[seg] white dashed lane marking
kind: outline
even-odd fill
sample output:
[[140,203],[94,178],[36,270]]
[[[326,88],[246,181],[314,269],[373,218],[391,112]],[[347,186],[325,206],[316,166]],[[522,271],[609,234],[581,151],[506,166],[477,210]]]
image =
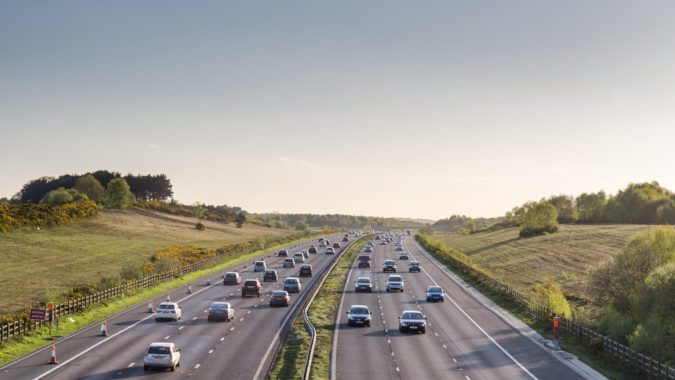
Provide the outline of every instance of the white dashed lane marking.
[[196,364],[194,368],[197,369],[200,367],[200,364],[197,364],[197,366]]
[[186,326],[181,326],[177,329],[181,330]]
[[212,354],[214,350],[212,349],[208,351],[208,354]]
[[166,336],[164,339],[166,340],[170,338],[170,336]]
[[135,362],[133,362],[129,364],[128,367],[129,368],[133,367],[135,364]]
[[220,339],[221,342],[225,340],[224,339],[226,338],[222,337]]

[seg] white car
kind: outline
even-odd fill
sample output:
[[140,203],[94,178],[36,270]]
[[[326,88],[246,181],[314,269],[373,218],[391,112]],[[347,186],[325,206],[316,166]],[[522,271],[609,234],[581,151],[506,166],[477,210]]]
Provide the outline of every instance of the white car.
[[335,252],[334,248],[330,247],[329,247],[327,248],[326,249],[326,250],[325,254],[327,255],[331,255],[335,254]]
[[172,302],[162,302],[158,307],[155,314],[155,320],[158,321],[167,319],[177,321],[182,318],[182,311],[178,303]]
[[387,279],[386,286],[386,290],[387,292],[394,291],[398,291],[403,292],[404,290],[404,281],[403,281],[401,276],[399,275],[389,275]]
[[304,257],[303,253],[299,252],[294,254],[293,258],[296,264],[297,263],[304,263]]
[[143,359],[144,369],[146,371],[152,368],[169,368],[173,371],[180,366],[180,349],[176,348],[175,343],[165,342],[152,342],[150,345]]

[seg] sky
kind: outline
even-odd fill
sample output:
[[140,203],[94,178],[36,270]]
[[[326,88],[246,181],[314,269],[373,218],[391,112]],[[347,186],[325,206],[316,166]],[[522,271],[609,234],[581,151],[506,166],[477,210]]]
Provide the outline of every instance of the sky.
[[0,196],[11,196],[33,178],[106,169],[123,173],[166,174],[173,182],[174,196],[180,202],[236,205],[253,212],[337,213],[438,219],[452,215],[497,216],[520,204],[546,196],[604,190],[612,194],[629,183],[654,180],[675,191],[675,29],[673,1],[443,1],[132,1],[4,1],[0,3]]

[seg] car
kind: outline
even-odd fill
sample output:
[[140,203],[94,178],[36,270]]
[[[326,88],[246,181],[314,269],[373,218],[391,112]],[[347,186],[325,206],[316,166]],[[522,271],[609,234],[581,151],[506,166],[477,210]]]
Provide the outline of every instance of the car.
[[402,246],[396,246],[395,251],[403,251],[403,250]]
[[372,313],[367,306],[363,305],[352,305],[347,313],[347,326],[364,326],[371,327],[371,315]]
[[266,263],[263,261],[256,261],[254,264],[254,272],[263,272],[268,269],[267,268]]
[[371,268],[371,256],[369,255],[359,255],[358,258],[358,268]]
[[403,292],[404,290],[404,282],[401,276],[399,275],[389,275],[386,282],[386,292],[394,291],[398,291]]
[[294,268],[295,266],[295,262],[294,258],[287,258],[283,260],[282,265],[283,268]]
[[372,253],[373,251],[373,247],[370,245],[366,245],[364,248],[364,253]]
[[299,278],[295,277],[288,277],[284,280],[283,289],[283,290],[287,291],[290,293],[299,293],[301,290],[301,284]]
[[333,244],[333,248],[336,249],[340,249],[341,247],[341,246],[340,242],[334,242]]
[[367,245],[370,245],[372,247],[374,246],[374,242],[373,240],[369,240]]
[[342,242],[349,242],[349,239],[346,235],[344,238],[343,236]]
[[312,245],[308,250],[309,253],[312,254],[317,254],[318,252],[316,246]]
[[237,285],[241,283],[241,278],[238,272],[228,272],[224,275],[223,280],[223,284],[226,285]]
[[207,321],[218,320],[224,320],[230,322],[234,317],[234,309],[229,302],[212,302],[208,310],[207,317]]
[[326,239],[324,240],[326,241],[324,241],[326,245],[326,246],[330,246],[331,244],[330,240]]
[[250,294],[259,297],[261,296],[262,285],[258,279],[248,279],[244,281],[241,289],[242,293],[242,297],[246,297]]
[[335,254],[335,250],[331,247],[327,247],[329,248],[326,248],[326,252],[325,253],[326,255],[330,255]]
[[429,302],[444,302],[445,294],[442,288],[439,286],[432,285],[427,288],[426,295],[426,301]]
[[427,317],[423,315],[420,311],[414,310],[404,310],[399,318],[399,331],[403,333],[404,332],[409,332],[426,333],[426,323]]
[[387,244],[386,240],[382,240],[380,243],[380,245],[386,245]]
[[379,235],[378,234],[375,238],[375,240],[381,240],[381,236]]
[[168,368],[174,371],[180,366],[180,349],[178,349],[174,343],[168,342],[152,342],[149,346],[143,359],[143,368],[145,372],[153,368],[162,368],[164,369]]
[[325,240],[319,242],[319,247],[326,247],[327,245]]
[[373,292],[373,287],[372,280],[368,277],[358,277],[355,282],[355,292]]
[[294,254],[293,259],[295,262],[296,263],[304,263],[304,255],[301,253],[299,252]]
[[325,241],[325,238],[323,237],[319,237],[318,240],[319,243],[321,243]]
[[286,307],[290,306],[290,296],[288,292],[283,290],[276,290],[274,291],[273,291],[270,297],[270,302],[269,304],[271,307],[276,306],[286,306]]
[[406,252],[401,252],[399,256],[399,260],[408,260],[409,258],[408,253]]
[[397,267],[396,263],[392,260],[385,260],[383,264],[383,272],[397,272]]
[[287,249],[283,249],[278,252],[278,257],[288,257],[289,253],[288,255],[288,251]]
[[300,252],[305,258],[309,258],[309,252],[306,250],[301,250]]
[[299,277],[311,277],[313,273],[312,266],[309,264],[304,264],[300,266],[299,273]]
[[172,320],[177,321],[182,318],[182,311],[178,303],[174,302],[163,302],[158,305],[155,315],[155,321],[168,320]]
[[421,267],[419,262],[417,261],[412,261],[408,264],[409,272],[421,272]]
[[263,282],[276,282],[278,279],[278,274],[276,270],[268,270],[264,273],[263,278]]

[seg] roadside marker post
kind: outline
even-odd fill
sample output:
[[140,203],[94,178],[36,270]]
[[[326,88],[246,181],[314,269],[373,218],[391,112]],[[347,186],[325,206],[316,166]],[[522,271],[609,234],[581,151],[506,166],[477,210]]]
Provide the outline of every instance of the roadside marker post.
[[49,318],[49,334],[51,337],[52,333],[52,329],[53,313],[53,302],[49,302],[47,306],[48,306]]
[[554,348],[556,351],[560,350],[559,339],[559,318],[560,317],[556,316],[553,319],[553,335],[554,339],[553,340]]

